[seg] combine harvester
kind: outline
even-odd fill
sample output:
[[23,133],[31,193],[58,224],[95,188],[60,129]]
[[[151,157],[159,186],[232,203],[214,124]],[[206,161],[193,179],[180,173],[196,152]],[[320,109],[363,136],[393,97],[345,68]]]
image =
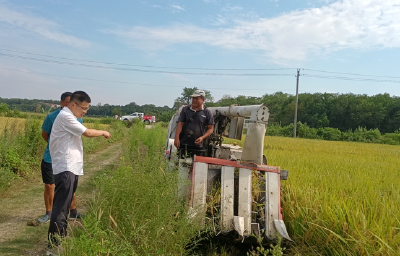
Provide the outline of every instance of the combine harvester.
[[[262,234],[269,240],[275,240],[277,232],[284,238],[291,241],[282,218],[281,197],[281,180],[286,180],[288,176],[288,170],[280,170],[280,167],[267,165],[267,159],[263,152],[265,135],[269,117],[269,108],[264,105],[241,106],[233,105],[228,107],[208,107],[214,116],[215,125],[214,131],[203,143],[204,156],[195,156],[191,158],[183,158],[178,156],[174,144],[175,132],[182,107],[178,110],[169,122],[165,153],[172,166],[179,165],[179,170],[181,177],[192,181],[190,189],[185,185],[180,186],[180,195],[190,198],[189,205],[193,214],[204,220],[208,219],[212,221],[216,234],[224,234],[236,231],[243,240],[253,233],[257,235]],[[236,145],[223,144],[223,136],[230,138],[241,140],[245,118],[248,126],[243,149]],[[212,207],[207,200],[207,196],[220,190],[220,200]]]

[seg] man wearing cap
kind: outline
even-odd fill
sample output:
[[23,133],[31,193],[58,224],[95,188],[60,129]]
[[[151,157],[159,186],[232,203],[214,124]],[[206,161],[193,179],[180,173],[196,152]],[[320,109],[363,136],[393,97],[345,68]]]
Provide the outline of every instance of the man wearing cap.
[[174,144],[179,151],[182,157],[184,155],[193,156],[193,154],[199,155],[203,155],[203,140],[213,133],[214,127],[214,121],[212,113],[204,106],[205,96],[205,92],[202,90],[196,90],[192,96],[192,104],[187,106],[183,107],[178,120],[178,125],[176,129],[176,132]]
[[[41,163],[42,180],[45,185],[44,196],[46,214],[38,219],[37,222],[41,224],[49,222],[51,217],[54,195],[55,182],[53,172],[52,166],[52,162],[49,150],[49,145],[48,143]],[[61,108],[47,115],[44,122],[42,126],[42,136],[45,141],[49,143],[50,134],[52,129],[53,124],[56,118],[62,109],[67,106],[70,101],[70,98],[72,94],[71,92],[64,92],[61,96],[61,100],[60,102]],[[74,194],[70,209],[70,219],[79,218],[83,216],[77,212],[76,203],[76,198]],[[82,118],[79,118],[78,120],[82,125]]]

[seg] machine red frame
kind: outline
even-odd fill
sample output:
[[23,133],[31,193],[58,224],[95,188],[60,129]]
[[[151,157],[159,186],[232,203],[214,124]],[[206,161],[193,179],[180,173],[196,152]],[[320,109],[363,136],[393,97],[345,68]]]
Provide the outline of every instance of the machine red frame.
[[[193,196],[193,190],[195,167],[195,162],[200,162],[209,164],[220,165],[235,167],[261,171],[265,172],[269,172],[276,173],[280,174],[280,167],[276,166],[264,165],[259,165],[254,163],[242,162],[228,160],[208,157],[198,156],[194,155],[193,162],[192,180],[191,193],[191,199]],[[281,203],[279,206],[279,220],[283,220]],[[281,190],[281,186],[280,179],[279,180],[279,190]],[[281,202],[281,195],[279,192],[279,202]]]

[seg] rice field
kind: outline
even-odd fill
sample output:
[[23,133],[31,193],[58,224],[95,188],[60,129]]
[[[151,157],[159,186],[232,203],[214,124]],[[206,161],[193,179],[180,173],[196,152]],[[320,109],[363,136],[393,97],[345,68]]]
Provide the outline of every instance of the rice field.
[[[291,255],[400,255],[400,178],[399,174],[400,158],[400,147],[389,145],[347,142],[338,142],[265,136],[264,154],[268,157],[269,164],[279,166],[283,169],[289,170],[289,179],[282,182],[282,202],[284,219],[290,235],[296,242],[288,246],[285,252]],[[8,123],[15,130],[24,129],[24,119],[0,117],[0,135]],[[88,128],[104,129],[109,125],[84,123]],[[239,144],[243,147],[244,138]],[[165,141],[162,135],[160,141]]]
[[264,151],[271,165],[276,165],[289,171],[289,179],[282,182],[282,199],[284,220],[295,243],[290,249],[291,254],[308,255],[400,255],[400,178],[399,174],[400,158],[400,147],[388,145],[314,140],[277,137],[266,137]]
[[[12,129],[14,133],[15,132],[23,131],[25,124],[27,119],[23,118],[8,117],[4,117],[0,116],[0,136],[4,131],[6,129]],[[107,124],[85,123],[84,121],[84,126],[88,128],[99,129],[106,129],[110,126]]]
[[[282,182],[282,196],[283,216],[290,235],[294,240],[294,244],[284,244],[286,255],[400,255],[400,178],[398,174],[398,167],[400,163],[400,146],[347,142],[338,142],[266,136],[264,153],[267,155],[270,165],[276,165],[289,170],[289,179]],[[146,133],[153,130],[146,130],[134,129],[128,138],[137,140],[137,145],[145,143],[149,146],[155,146],[154,136]],[[139,169],[146,173],[155,173],[157,178],[160,171],[157,166],[149,167],[155,160],[146,160],[142,157],[137,157],[142,160],[131,162],[141,166],[134,175],[138,175]],[[134,187],[154,187],[147,179],[128,178],[134,183]],[[135,202],[145,202],[148,196],[131,199],[124,198],[124,207],[128,207]],[[146,252],[164,250],[165,245],[154,245],[156,248],[146,248]],[[146,156],[158,157],[161,152],[146,150]],[[137,219],[135,225],[144,225],[142,229],[147,230],[145,226],[149,222]],[[111,186],[110,196],[116,196],[115,187]],[[114,182],[120,184],[127,177],[121,177]],[[165,137],[160,136],[158,144],[163,145]],[[123,220],[125,215],[117,211],[116,215]],[[209,253],[203,255],[217,255],[212,248]],[[79,243],[88,244],[78,237]],[[103,230],[99,234],[103,235],[109,231]],[[93,216],[99,211],[96,207]],[[117,247],[108,247],[113,251]],[[130,145],[130,150],[136,149]],[[220,245],[214,245],[215,250]],[[228,143],[233,140],[225,139]],[[186,254],[182,252],[175,255]],[[127,153],[127,158],[132,153]],[[112,179],[118,179],[115,175]],[[91,229],[90,225],[86,228]]]
[[26,119],[22,118],[6,117],[4,117],[0,116],[0,136],[4,131],[6,129],[11,129],[15,131],[20,131],[24,128]]

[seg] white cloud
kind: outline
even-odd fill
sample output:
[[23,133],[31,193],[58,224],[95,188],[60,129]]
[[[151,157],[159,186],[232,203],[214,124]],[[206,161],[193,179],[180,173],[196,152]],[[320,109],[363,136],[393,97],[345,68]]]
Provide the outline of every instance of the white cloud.
[[203,2],[207,4],[211,3],[215,3],[219,1],[220,0],[203,0]]
[[60,25],[52,21],[41,18],[36,17],[32,15],[19,12],[12,10],[4,5],[0,5],[0,23],[5,23],[14,28],[20,28],[51,40],[59,42],[68,45],[79,48],[86,48],[91,46],[90,42],[80,39],[76,37],[59,32]]
[[177,24],[166,27],[144,27],[138,26],[127,29],[118,29],[106,32],[127,39],[132,46],[148,50],[160,50],[172,44],[189,43],[200,43],[225,49],[238,50],[259,50],[264,51],[266,55],[276,61],[289,60],[305,60],[309,55],[321,54],[342,49],[356,49],[389,48],[400,47],[400,7],[397,0],[341,0],[322,7],[294,11],[272,18],[264,18],[236,21],[230,28],[203,28],[195,25]]
[[170,6],[173,10],[173,12],[177,12],[186,11],[185,8],[182,7],[178,5],[170,5]]
[[218,14],[218,15],[210,17],[208,17],[205,19],[203,20],[208,24],[214,26],[221,26],[229,24],[229,19],[226,17],[220,14]]
[[235,12],[242,11],[243,9],[243,7],[237,5],[233,6],[232,5],[228,5],[224,7],[223,6],[222,11],[227,12]]

